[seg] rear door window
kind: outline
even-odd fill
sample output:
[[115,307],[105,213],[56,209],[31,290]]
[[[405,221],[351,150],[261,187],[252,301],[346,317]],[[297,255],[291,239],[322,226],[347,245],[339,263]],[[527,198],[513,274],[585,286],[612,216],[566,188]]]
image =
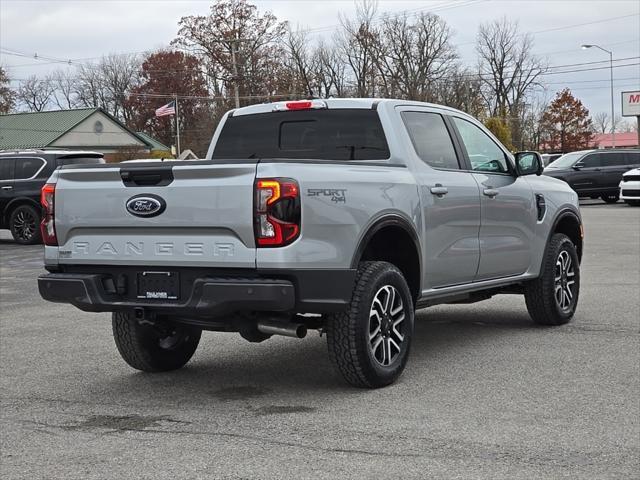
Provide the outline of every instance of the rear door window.
[[41,169],[46,162],[43,159],[34,157],[28,157],[26,158],[16,158],[15,163],[15,172],[14,176],[15,180],[20,180],[29,179],[35,176]]
[[419,157],[426,163],[434,168],[449,169],[458,169],[460,168],[457,156],[450,136],[442,116],[436,113],[406,111],[401,114],[404,123],[409,134],[415,150]]
[[603,166],[617,166],[626,165],[626,152],[609,152],[601,154],[603,162]]
[[640,166],[640,152],[626,152],[626,164],[629,165],[636,165]]
[[235,116],[228,118],[217,141],[213,154],[213,159],[252,159],[257,158],[349,160],[375,160],[388,159],[390,154],[385,135],[376,111],[366,109],[327,109],[321,110],[287,111]]

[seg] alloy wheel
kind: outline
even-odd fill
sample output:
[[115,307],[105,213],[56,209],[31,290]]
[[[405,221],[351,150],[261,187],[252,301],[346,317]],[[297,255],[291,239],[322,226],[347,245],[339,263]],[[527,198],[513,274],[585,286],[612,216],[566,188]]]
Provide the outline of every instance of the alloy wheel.
[[554,283],[555,287],[554,292],[556,303],[563,312],[569,311],[573,305],[575,296],[575,271],[572,258],[568,251],[562,249],[557,258],[555,268]]
[[19,238],[25,241],[30,241],[33,237],[36,232],[37,225],[36,224],[36,218],[27,211],[23,210],[18,212],[13,221],[13,230]]
[[404,330],[405,310],[401,296],[396,288],[390,285],[385,285],[378,290],[373,299],[369,317],[369,346],[372,356],[378,364],[386,367],[392,364],[400,354],[405,337]]

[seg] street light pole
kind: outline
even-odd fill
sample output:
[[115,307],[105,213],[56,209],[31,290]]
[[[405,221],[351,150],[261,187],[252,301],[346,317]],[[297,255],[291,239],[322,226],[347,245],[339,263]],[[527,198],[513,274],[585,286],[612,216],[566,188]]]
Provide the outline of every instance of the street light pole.
[[613,74],[613,60],[612,51],[605,49],[598,45],[592,44],[583,44],[582,49],[597,48],[609,54],[610,60],[610,92],[611,100],[611,122],[612,146],[614,149],[616,145],[615,138],[615,127],[614,104],[614,97]]

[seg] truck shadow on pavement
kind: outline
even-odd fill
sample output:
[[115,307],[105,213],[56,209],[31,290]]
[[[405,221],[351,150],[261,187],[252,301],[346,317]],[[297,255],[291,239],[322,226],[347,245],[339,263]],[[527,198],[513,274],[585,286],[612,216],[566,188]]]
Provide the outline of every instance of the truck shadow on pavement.
[[[328,357],[325,338],[319,338],[310,331],[310,337],[301,341],[280,338],[268,340],[262,344],[234,343],[234,349],[229,349],[229,334],[204,334],[198,352],[189,364],[180,371],[159,374],[129,373],[123,372],[96,381],[96,388],[112,390],[116,398],[131,397],[140,394],[147,398],[194,403],[247,401],[272,396],[276,398],[304,398],[318,392],[332,392],[344,395],[364,395],[368,390],[351,388],[333,370]],[[452,309],[433,313],[423,311],[418,314],[412,348],[407,368],[399,382],[423,382],[427,386],[432,372],[450,368],[456,357],[468,356],[479,344],[485,349],[496,343],[509,343],[509,337],[523,334],[538,335],[546,329],[534,325],[525,312],[514,312],[510,310],[493,310],[485,312],[463,311]],[[286,408],[275,407],[255,414],[271,414],[286,413]]]

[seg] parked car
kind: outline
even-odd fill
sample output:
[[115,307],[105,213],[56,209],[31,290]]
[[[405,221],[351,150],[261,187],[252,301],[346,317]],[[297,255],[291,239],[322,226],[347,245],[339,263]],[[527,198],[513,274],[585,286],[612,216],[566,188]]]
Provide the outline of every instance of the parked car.
[[195,352],[203,330],[234,332],[255,343],[276,335],[303,337],[309,327],[326,333],[330,358],[347,383],[372,388],[391,384],[405,368],[413,335],[415,309],[443,303],[474,303],[502,293],[523,294],[533,322],[556,326],[570,321],[578,303],[583,233],[577,195],[566,183],[541,175],[543,166],[538,152],[520,152],[513,156],[478,120],[451,108],[417,102],[371,99],[330,99],[259,104],[233,110],[220,120],[205,161],[65,166],[57,170],[43,189],[45,268],[50,272],[38,278],[40,295],[48,301],[68,303],[89,312],[112,312],[113,335],[121,356],[132,367],[149,373],[181,368]]
[[640,168],[636,168],[623,174],[622,179],[619,185],[620,189],[620,198],[626,203],[632,206],[640,206]]
[[634,168],[640,167],[640,149],[601,149],[599,150],[587,150],[574,152],[563,155],[543,170],[544,174],[566,181],[581,197],[601,198],[608,203],[616,203],[619,198],[619,186],[623,173]]
[[104,163],[103,154],[97,152],[46,149],[45,150],[0,151],[0,228],[10,230],[15,242],[22,244],[35,244],[41,242],[40,224],[41,216],[40,195],[41,189],[56,168],[65,165],[99,163]]
[[543,162],[543,164],[545,167],[552,163],[563,155],[562,153],[555,153],[553,154],[543,154],[541,155]]

